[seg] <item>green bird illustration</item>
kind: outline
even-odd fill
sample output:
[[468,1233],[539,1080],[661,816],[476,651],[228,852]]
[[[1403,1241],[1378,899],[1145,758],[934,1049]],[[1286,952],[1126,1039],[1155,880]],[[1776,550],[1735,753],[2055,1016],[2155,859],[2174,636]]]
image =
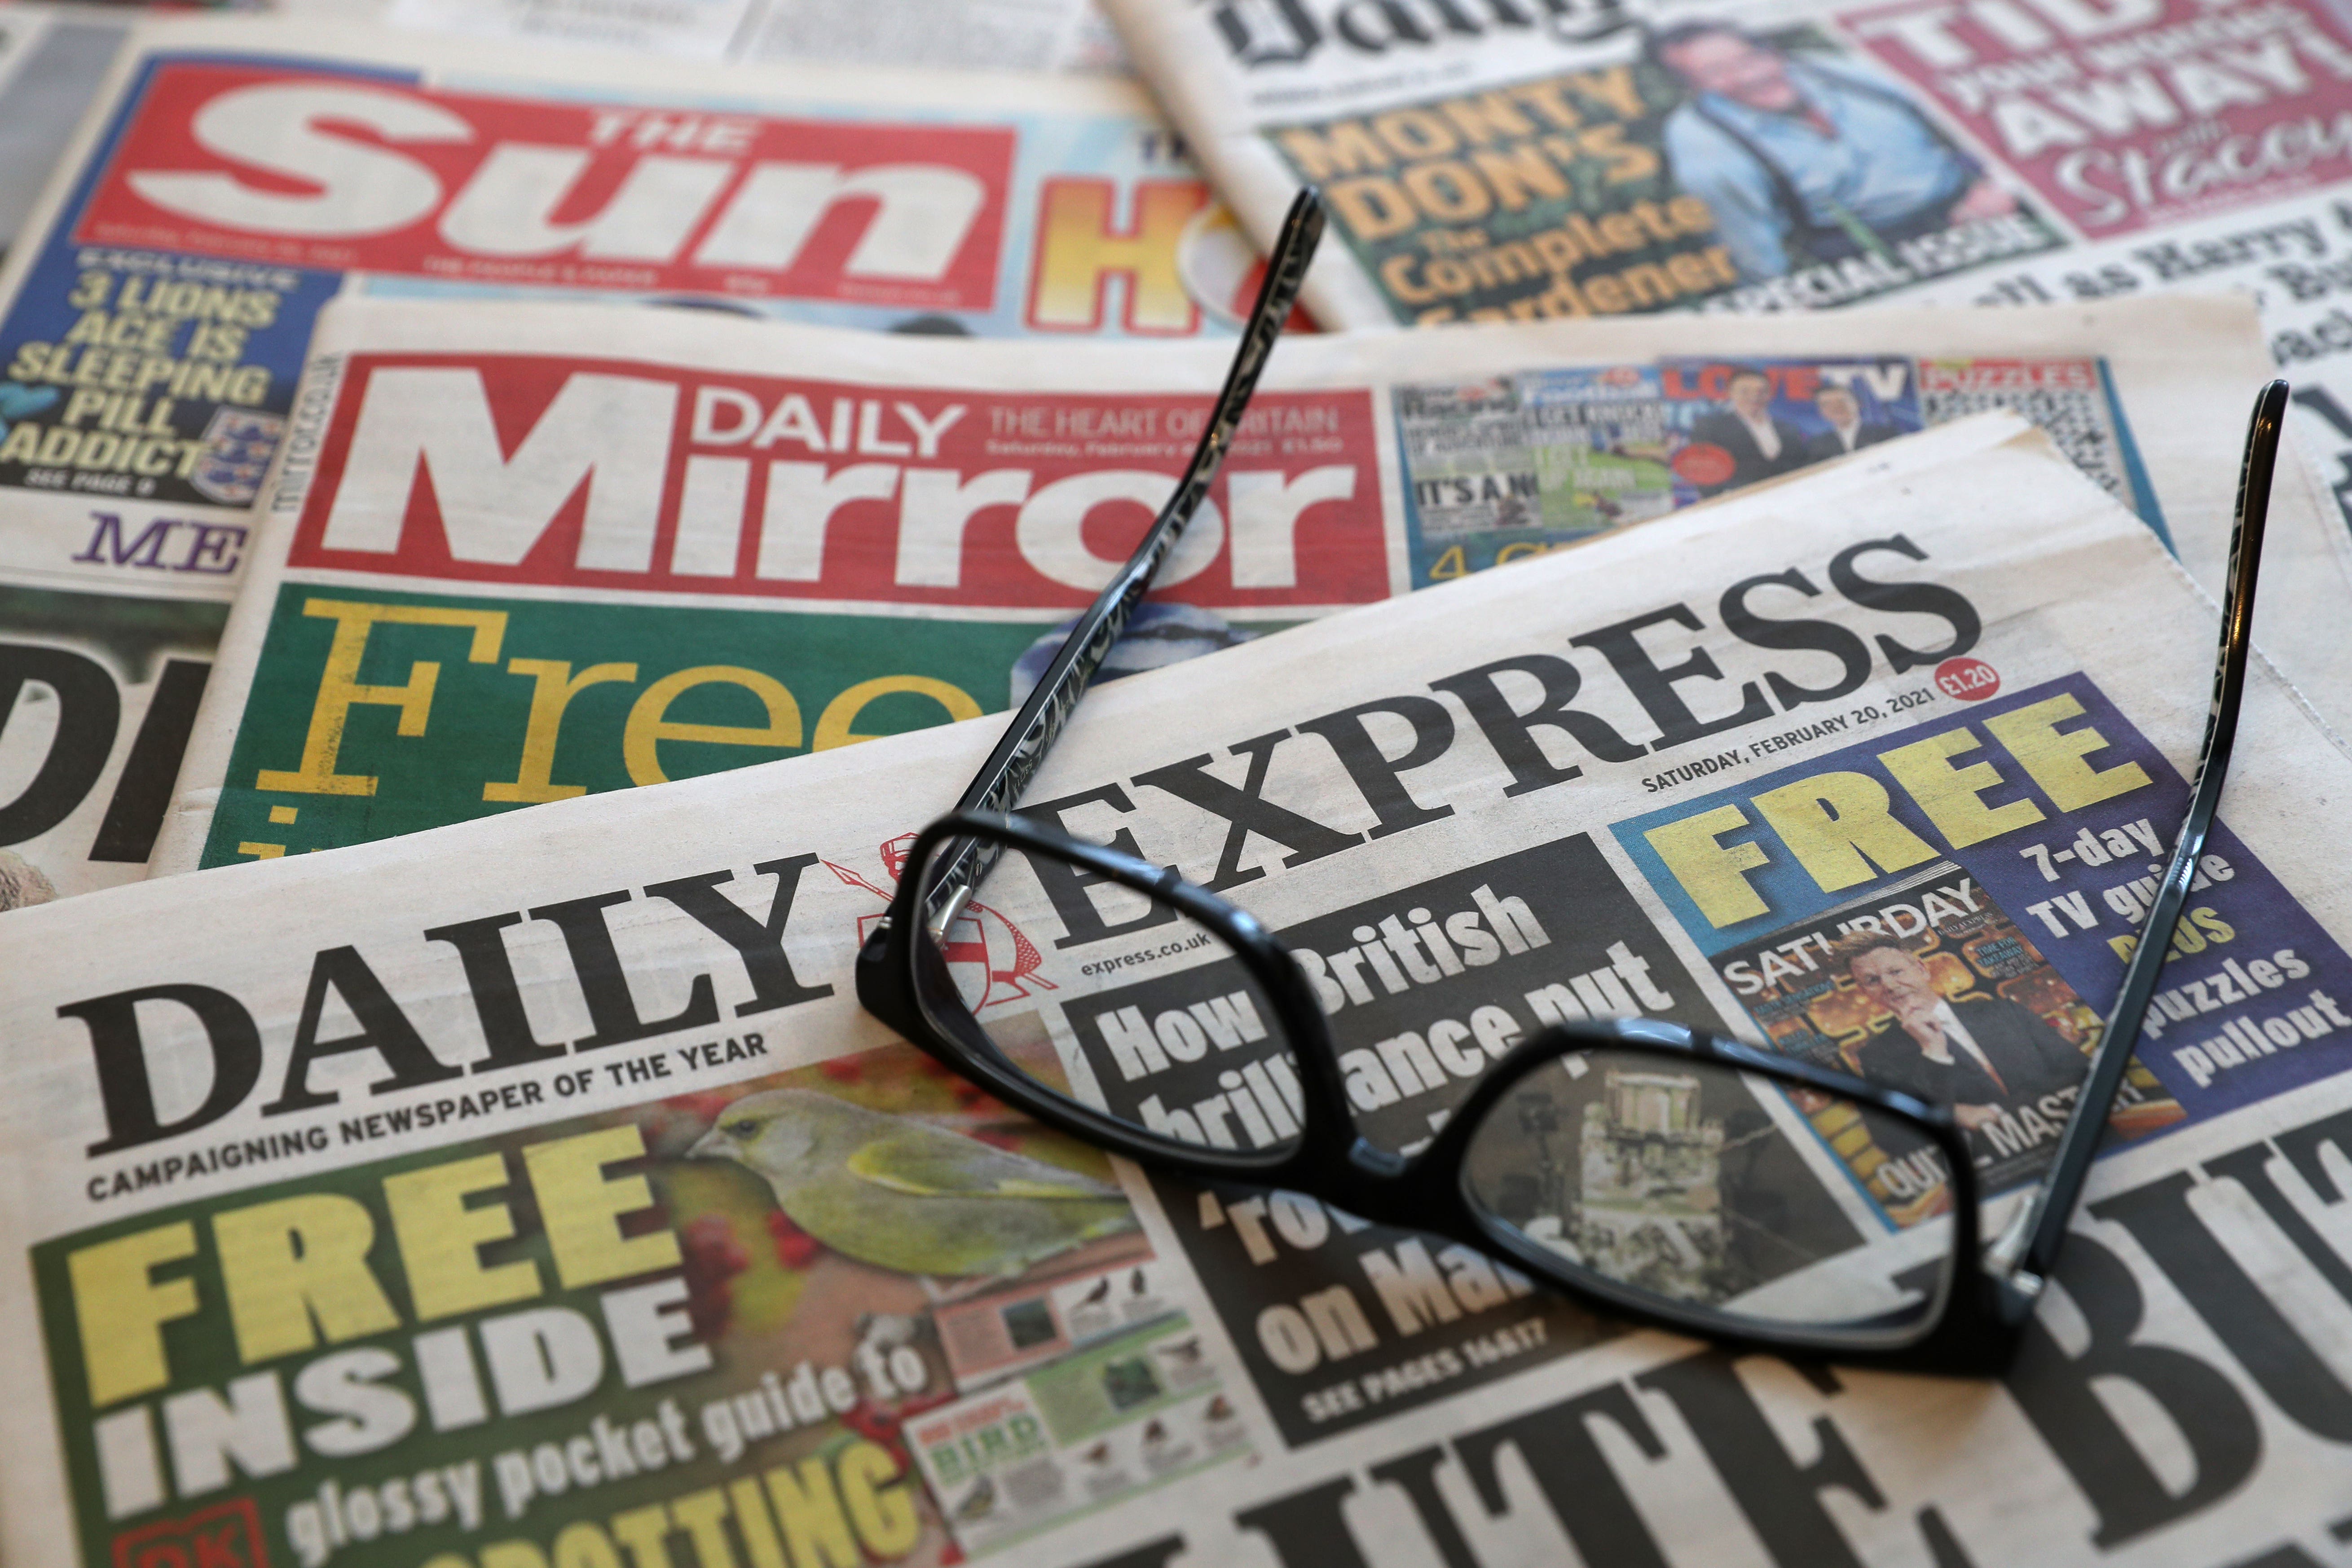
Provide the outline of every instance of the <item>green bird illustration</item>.
[[1132,1210],[1118,1189],[1076,1173],[1016,1154],[922,1121],[858,1106],[818,1091],[781,1089],[748,1095],[730,1104],[688,1155],[734,1161],[766,1179],[782,1212],[803,1231],[848,1258],[901,1273],[929,1277],[1011,1276],[1084,1243],[1137,1226]]

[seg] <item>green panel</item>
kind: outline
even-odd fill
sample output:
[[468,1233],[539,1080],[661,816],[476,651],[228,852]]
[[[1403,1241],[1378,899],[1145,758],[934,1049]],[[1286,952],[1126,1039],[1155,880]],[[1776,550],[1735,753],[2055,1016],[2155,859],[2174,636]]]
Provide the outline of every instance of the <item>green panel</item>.
[[[548,780],[581,794],[631,785],[625,744],[634,709],[646,732],[656,718],[650,689],[667,676],[716,667],[752,671],[780,684],[798,709],[795,744],[657,739],[648,748],[663,777],[678,780],[814,750],[828,710],[845,691],[877,678],[913,677],[950,685],[982,713],[1006,707],[1013,661],[1048,627],[1033,623],[962,622],[864,616],[482,599],[292,585],[282,586],[254,679],[203,862],[207,867],[254,857],[240,845],[281,847],[289,855],[365,842],[517,808],[521,802],[485,796],[485,786],[519,780],[541,677],[529,661],[562,663],[574,681],[598,665],[632,667],[579,689],[561,712]],[[353,702],[326,769],[368,793],[326,793],[317,786],[259,788],[265,771],[299,774],[338,627],[348,641],[365,630],[354,680],[367,700]],[[723,726],[750,733],[772,729],[767,704],[745,685],[714,680],[678,692],[658,716],[665,724]],[[895,734],[946,721],[951,715],[937,697],[894,691],[864,705],[851,728],[863,736]],[[366,622],[320,603],[415,607],[498,616],[494,649],[468,626]],[[398,698],[431,680],[429,700]]]

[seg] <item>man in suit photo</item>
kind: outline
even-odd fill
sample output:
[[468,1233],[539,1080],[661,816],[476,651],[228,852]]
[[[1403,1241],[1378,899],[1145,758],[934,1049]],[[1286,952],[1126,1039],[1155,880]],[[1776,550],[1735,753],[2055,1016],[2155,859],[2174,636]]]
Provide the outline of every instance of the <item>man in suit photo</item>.
[[1811,51],[1800,56],[1728,22],[1696,18],[1664,28],[1650,43],[1654,58],[1685,85],[1690,96],[1667,117],[1662,139],[1678,184],[1706,201],[1744,282],[1759,282],[1811,265],[1869,255],[1890,260],[1906,240],[2018,211],[2017,200],[1976,159],[1934,124],[1906,93],[1859,68]]
[[1891,439],[1903,433],[1897,426],[1884,420],[1864,420],[1858,398],[1852,388],[1841,383],[1824,383],[1814,396],[1814,407],[1830,428],[1811,437],[1806,447],[1807,462],[1819,462]]
[[1797,469],[1807,462],[1805,436],[1795,425],[1771,413],[1772,391],[1770,379],[1761,371],[1747,367],[1733,372],[1727,382],[1726,405],[1697,416],[1690,431],[1694,442],[1711,444],[1732,458],[1732,472],[1721,483],[1698,486],[1701,495],[1711,496]]
[[2080,1083],[2086,1058],[2035,1012],[1998,996],[1950,1002],[1937,990],[1928,969],[1914,953],[1893,939],[1864,940],[1844,956],[1848,973],[1864,996],[1895,1016],[1863,1044],[1858,1053],[1861,1075],[1878,1083],[1950,1108],[1960,1125],[1973,1133],[1997,1121],[2010,1110]]

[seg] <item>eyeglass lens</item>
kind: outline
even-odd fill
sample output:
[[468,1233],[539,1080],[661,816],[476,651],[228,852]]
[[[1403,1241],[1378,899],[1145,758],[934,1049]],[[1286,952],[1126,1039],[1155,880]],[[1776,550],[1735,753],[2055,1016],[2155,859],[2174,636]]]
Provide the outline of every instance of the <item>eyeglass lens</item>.
[[1773,1096],[1808,1118],[1832,1146],[1872,1144],[1887,1158],[1941,1173],[1942,1157],[1920,1127],[1839,1096],[1783,1089],[1715,1063],[1605,1047],[1572,1052],[1529,1071],[1496,1101],[1472,1133],[1461,1171],[1464,1194],[1490,1233],[1539,1248],[1549,1270],[1737,1322],[1839,1331],[1857,1342],[1901,1342],[1927,1328],[1950,1280],[1953,1227],[1947,1210],[1895,1230],[1838,1224],[1804,1200],[1822,1184],[1766,1112]]
[[[1474,1130],[1461,1173],[1462,1193],[1488,1231],[1542,1273],[1650,1297],[1672,1307],[1872,1343],[1897,1342],[1927,1328],[1951,1273],[1950,1174],[1925,1128],[1837,1096],[1794,1090],[1704,1060],[1628,1049],[1592,1049],[1560,1057],[1517,1079]],[[918,996],[934,1026],[1065,1100],[1170,1147],[1281,1153],[1297,1144],[1306,1110],[1282,1016],[1222,936],[1165,899],[1131,889],[1057,856],[950,838],[919,870],[926,908],[952,910],[943,928],[918,936]],[[1337,1048],[1352,1093],[1412,1072],[1468,1088],[1493,1062],[1472,1040],[1432,1032],[1361,1039],[1343,1013]],[[971,899],[937,898],[978,875]]]

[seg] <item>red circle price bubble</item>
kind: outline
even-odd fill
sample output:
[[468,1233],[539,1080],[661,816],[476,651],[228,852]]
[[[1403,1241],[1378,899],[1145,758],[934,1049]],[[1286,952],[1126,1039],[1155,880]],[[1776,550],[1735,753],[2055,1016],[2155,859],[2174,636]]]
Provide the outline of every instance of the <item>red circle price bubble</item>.
[[1984,661],[1970,657],[1958,657],[1943,660],[1932,674],[1935,684],[1948,697],[1965,701],[1981,700],[1994,696],[2000,689],[2000,680],[1997,671]]

